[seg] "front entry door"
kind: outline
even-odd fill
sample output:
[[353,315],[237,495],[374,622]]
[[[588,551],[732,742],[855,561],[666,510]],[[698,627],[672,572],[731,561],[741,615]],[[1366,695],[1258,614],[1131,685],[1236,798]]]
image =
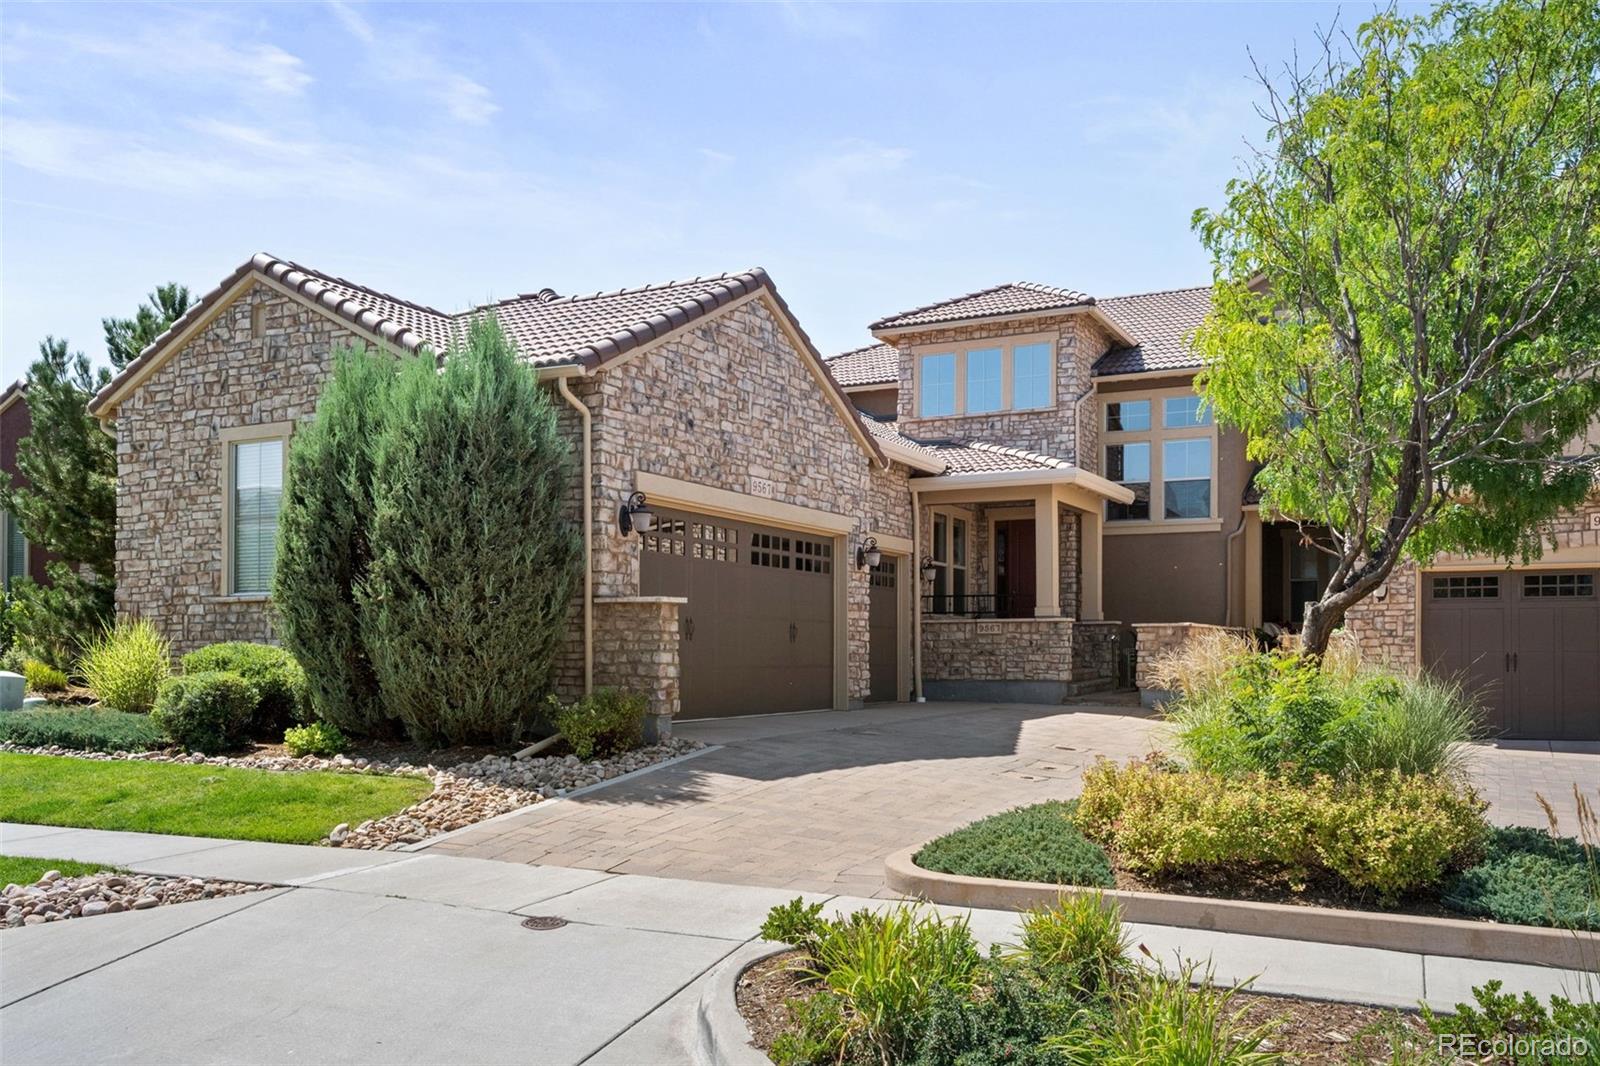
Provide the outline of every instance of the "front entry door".
[[1035,520],[1002,520],[995,523],[995,613],[1000,617],[1034,617],[1036,601],[1036,555]]

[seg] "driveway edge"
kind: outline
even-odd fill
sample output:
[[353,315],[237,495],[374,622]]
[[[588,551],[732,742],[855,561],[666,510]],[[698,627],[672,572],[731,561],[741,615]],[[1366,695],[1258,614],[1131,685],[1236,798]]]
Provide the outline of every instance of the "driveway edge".
[[885,861],[885,880],[891,890],[939,904],[1020,911],[1051,904],[1064,896],[1096,891],[1121,906],[1124,921],[1431,955],[1555,967],[1580,971],[1593,970],[1600,961],[1600,934],[1502,923],[1108,889],[1097,889],[939,873],[919,867],[912,861],[920,846],[896,852]]
[[772,1066],[771,1059],[750,1044],[751,1034],[737,1006],[737,988],[739,979],[747,969],[765,959],[789,950],[789,946],[763,940],[751,940],[723,959],[711,973],[695,1009],[693,1040],[693,1062],[716,1063],[722,1066]]

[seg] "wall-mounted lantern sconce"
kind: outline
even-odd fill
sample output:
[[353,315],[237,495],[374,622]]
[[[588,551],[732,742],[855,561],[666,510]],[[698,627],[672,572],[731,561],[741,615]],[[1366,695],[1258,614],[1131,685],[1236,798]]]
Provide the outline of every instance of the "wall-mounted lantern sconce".
[[937,568],[930,556],[922,557],[920,573],[923,581],[930,583],[934,581],[937,575]]
[[619,531],[624,536],[636,531],[642,534],[650,532],[655,528],[656,515],[648,507],[645,495],[641,492],[636,491],[629,495],[623,504],[619,507],[618,518]]
[[858,569],[870,567],[874,568],[880,565],[882,557],[875,538],[869,536],[857,550],[856,557],[856,565]]

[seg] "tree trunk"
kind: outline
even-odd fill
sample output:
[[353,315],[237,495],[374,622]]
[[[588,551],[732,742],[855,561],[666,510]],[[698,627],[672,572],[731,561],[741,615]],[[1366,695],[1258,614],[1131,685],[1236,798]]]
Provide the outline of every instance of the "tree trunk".
[[1320,660],[1326,651],[1332,636],[1343,620],[1344,610],[1324,599],[1307,605],[1300,635],[1301,655],[1307,658]]

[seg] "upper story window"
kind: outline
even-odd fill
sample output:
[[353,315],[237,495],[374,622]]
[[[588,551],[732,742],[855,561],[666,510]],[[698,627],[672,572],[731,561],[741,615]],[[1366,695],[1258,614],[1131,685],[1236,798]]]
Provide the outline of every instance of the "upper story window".
[[997,412],[1047,409],[1054,406],[1055,386],[1055,338],[1034,336],[947,347],[926,347],[916,355],[914,388],[916,417],[933,417],[988,414]]
[[1103,402],[1104,468],[1106,476],[1135,492],[1132,503],[1107,503],[1106,521],[1116,523],[1149,523],[1184,522],[1208,524],[1217,517],[1215,494],[1216,464],[1216,432],[1209,408],[1190,389],[1163,390],[1146,395],[1115,394]]

